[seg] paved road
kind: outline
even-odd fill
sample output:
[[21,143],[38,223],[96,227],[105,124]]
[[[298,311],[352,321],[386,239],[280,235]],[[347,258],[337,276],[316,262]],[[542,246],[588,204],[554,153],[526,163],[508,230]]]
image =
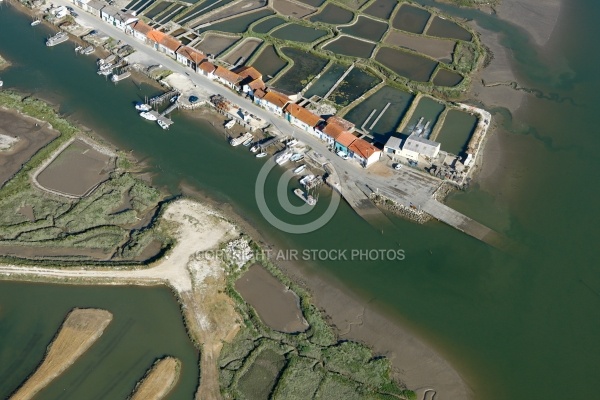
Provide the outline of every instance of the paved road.
[[[104,32],[115,39],[130,45],[138,52],[175,72],[185,75],[207,96],[214,94],[219,94],[253,114],[272,124],[274,128],[283,134],[292,135],[326,157],[338,173],[343,190],[357,190],[354,182],[360,182],[374,191],[379,191],[398,203],[406,206],[413,205],[418,208],[441,212],[432,215],[436,218],[456,228],[457,215],[461,214],[446,207],[435,207],[431,202],[436,202],[431,196],[440,185],[438,180],[425,174],[407,168],[389,173],[381,173],[381,168],[364,169],[355,162],[342,159],[330,151],[325,144],[317,138],[302,130],[290,124],[285,120],[254,104],[251,100],[238,95],[227,88],[201,75],[195,74],[191,70],[166,55],[155,50],[131,36],[83,10],[79,10],[78,22],[82,24]],[[54,3],[73,6],[74,5],[66,0],[54,0]],[[473,236],[478,237],[481,233],[460,229]],[[464,216],[460,220],[463,227],[468,217]]]

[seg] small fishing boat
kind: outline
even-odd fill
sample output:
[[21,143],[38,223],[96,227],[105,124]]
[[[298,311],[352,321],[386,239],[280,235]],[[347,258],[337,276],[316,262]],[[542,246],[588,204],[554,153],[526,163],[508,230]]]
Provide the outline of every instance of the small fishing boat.
[[295,146],[298,142],[295,138],[290,139],[286,144],[289,147]]
[[289,161],[292,155],[292,153],[287,151],[284,151],[276,156],[275,161],[278,165],[282,165]]
[[158,119],[157,122],[160,127],[165,130],[169,128],[169,125],[167,123],[160,119]]
[[231,129],[236,123],[236,121],[232,119],[233,120],[228,121],[225,125],[226,130],[227,129]]
[[250,138],[248,139],[241,144],[246,147],[250,146],[251,142],[252,144],[253,138]]
[[262,158],[267,156],[267,153],[266,152],[262,152],[256,155],[257,158]]
[[34,26],[36,26],[40,24],[41,22],[42,21],[38,19],[34,19],[36,20],[32,21],[30,25],[33,27]]
[[141,112],[139,115],[143,118],[151,121],[155,121],[157,120],[157,116],[155,113],[149,112]]
[[303,186],[306,186],[315,179],[315,175],[311,174],[305,176],[300,180],[300,184]]
[[254,153],[255,153],[259,150],[260,146],[257,144],[256,144],[251,147],[250,146],[250,151]]
[[76,47],[75,47],[74,51],[77,53],[81,51],[82,50],[82,46],[78,46]]
[[231,139],[229,143],[230,143],[230,145],[234,147],[238,146],[243,143],[247,142],[249,140],[251,141],[253,138],[252,134],[248,132],[236,138]]
[[4,81],[0,80],[0,87],[3,87],[3,82]]
[[177,100],[179,96],[178,95],[174,95],[176,96],[171,97],[170,101],[171,103],[175,103]]
[[293,170],[294,175],[295,174],[299,174],[303,172],[306,168],[306,166],[304,163]]
[[92,46],[89,46],[82,50],[81,49],[81,53],[85,55],[89,55],[93,53],[95,50],[96,49]]
[[147,104],[137,103],[135,106],[136,110],[141,111],[149,111],[153,108],[151,106]]
[[317,202],[315,198],[309,194],[304,195],[306,194],[300,189],[298,188],[294,190],[294,192],[295,194],[310,206],[314,206],[316,203]]
[[300,153],[295,153],[291,156],[290,161],[295,162],[297,162],[303,159],[304,157],[304,155]]

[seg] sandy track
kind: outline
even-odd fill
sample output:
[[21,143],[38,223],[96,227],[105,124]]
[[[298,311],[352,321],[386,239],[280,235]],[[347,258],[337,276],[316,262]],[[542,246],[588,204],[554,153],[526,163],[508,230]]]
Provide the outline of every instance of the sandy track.
[[173,389],[179,378],[180,373],[181,363],[178,359],[171,357],[166,357],[156,362],[138,385],[130,399],[133,400],[160,400],[166,397],[169,392]]
[[15,393],[10,400],[21,400],[30,399],[73,364],[103,333],[105,329],[112,320],[112,314],[106,310],[94,309],[73,309],[68,315],[55,338],[50,345],[44,359],[35,372]]

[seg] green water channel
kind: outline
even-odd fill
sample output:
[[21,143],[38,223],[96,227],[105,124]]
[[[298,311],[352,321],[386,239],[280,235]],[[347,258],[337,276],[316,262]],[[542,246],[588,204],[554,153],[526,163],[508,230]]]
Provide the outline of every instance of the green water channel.
[[[525,249],[519,254],[502,253],[438,222],[418,225],[390,216],[394,226],[383,230],[371,227],[342,202],[331,222],[312,234],[296,235],[283,233],[270,226],[259,212],[254,196],[254,178],[263,164],[243,149],[233,149],[206,123],[175,113],[175,125],[166,133],[136,116],[131,103],[153,91],[127,81],[114,85],[95,75],[94,59],[75,56],[69,43],[47,49],[42,42],[49,32],[40,26],[32,30],[29,17],[17,15],[9,6],[0,7],[0,34],[12,40],[0,41],[0,52],[16,66],[1,73],[6,85],[60,104],[61,111],[87,125],[147,163],[156,183],[177,192],[182,180],[220,201],[227,202],[273,242],[293,249],[405,249],[405,261],[314,261],[301,266],[314,273],[331,274],[411,328],[441,351],[459,370],[479,400],[584,399],[596,397],[597,366],[600,359],[600,268],[595,260],[598,237],[597,172],[600,166],[595,150],[600,144],[594,110],[600,85],[597,73],[600,55],[596,50],[600,27],[595,20],[600,4],[587,0],[574,0],[566,8],[546,49],[537,51],[521,30],[488,14],[427,1],[461,18],[473,19],[484,28],[501,33],[504,44],[511,47],[514,65],[522,85],[540,90],[539,97],[529,96],[525,106],[512,116],[506,110],[494,110],[494,119],[502,125],[494,138],[496,159],[489,159],[486,180],[450,197],[449,204],[521,243]],[[8,284],[10,307],[19,312],[9,328],[27,319],[27,303],[35,299],[17,284]],[[44,313],[57,315],[53,326],[41,327],[38,331],[50,339],[67,309],[76,304],[61,308],[43,298],[35,303]],[[107,288],[99,288],[102,298],[115,298],[115,314],[135,303],[128,294],[116,296]],[[26,346],[28,340],[19,336],[12,341],[0,340],[0,349]],[[281,169],[276,169],[266,183],[267,192],[274,192]],[[181,319],[171,296],[163,300],[174,307],[163,317]],[[114,368],[120,368],[120,357],[104,359]],[[316,207],[326,207],[328,193],[324,191]],[[67,287],[45,285],[62,293],[70,298]],[[131,387],[138,378],[131,375],[123,385]],[[104,376],[106,388],[114,384],[109,374]],[[310,215],[294,217],[296,222],[312,219]],[[273,212],[282,217],[285,213],[273,206]],[[127,359],[142,358],[143,350]],[[74,380],[73,371],[61,378]],[[154,317],[157,311],[144,300]],[[188,357],[196,356],[190,346]],[[170,333],[163,342],[172,342]],[[127,315],[135,319],[137,310]]]

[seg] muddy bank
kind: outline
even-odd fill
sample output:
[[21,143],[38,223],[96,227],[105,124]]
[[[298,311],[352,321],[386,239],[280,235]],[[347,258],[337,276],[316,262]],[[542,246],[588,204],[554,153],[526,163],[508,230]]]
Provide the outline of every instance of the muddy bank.
[[241,294],[245,301],[254,307],[264,323],[273,329],[281,332],[292,333],[305,331],[308,327],[307,323],[304,319],[300,308],[298,296],[294,292],[289,290],[278,280],[260,265],[256,264],[250,267],[235,283],[235,289]]

